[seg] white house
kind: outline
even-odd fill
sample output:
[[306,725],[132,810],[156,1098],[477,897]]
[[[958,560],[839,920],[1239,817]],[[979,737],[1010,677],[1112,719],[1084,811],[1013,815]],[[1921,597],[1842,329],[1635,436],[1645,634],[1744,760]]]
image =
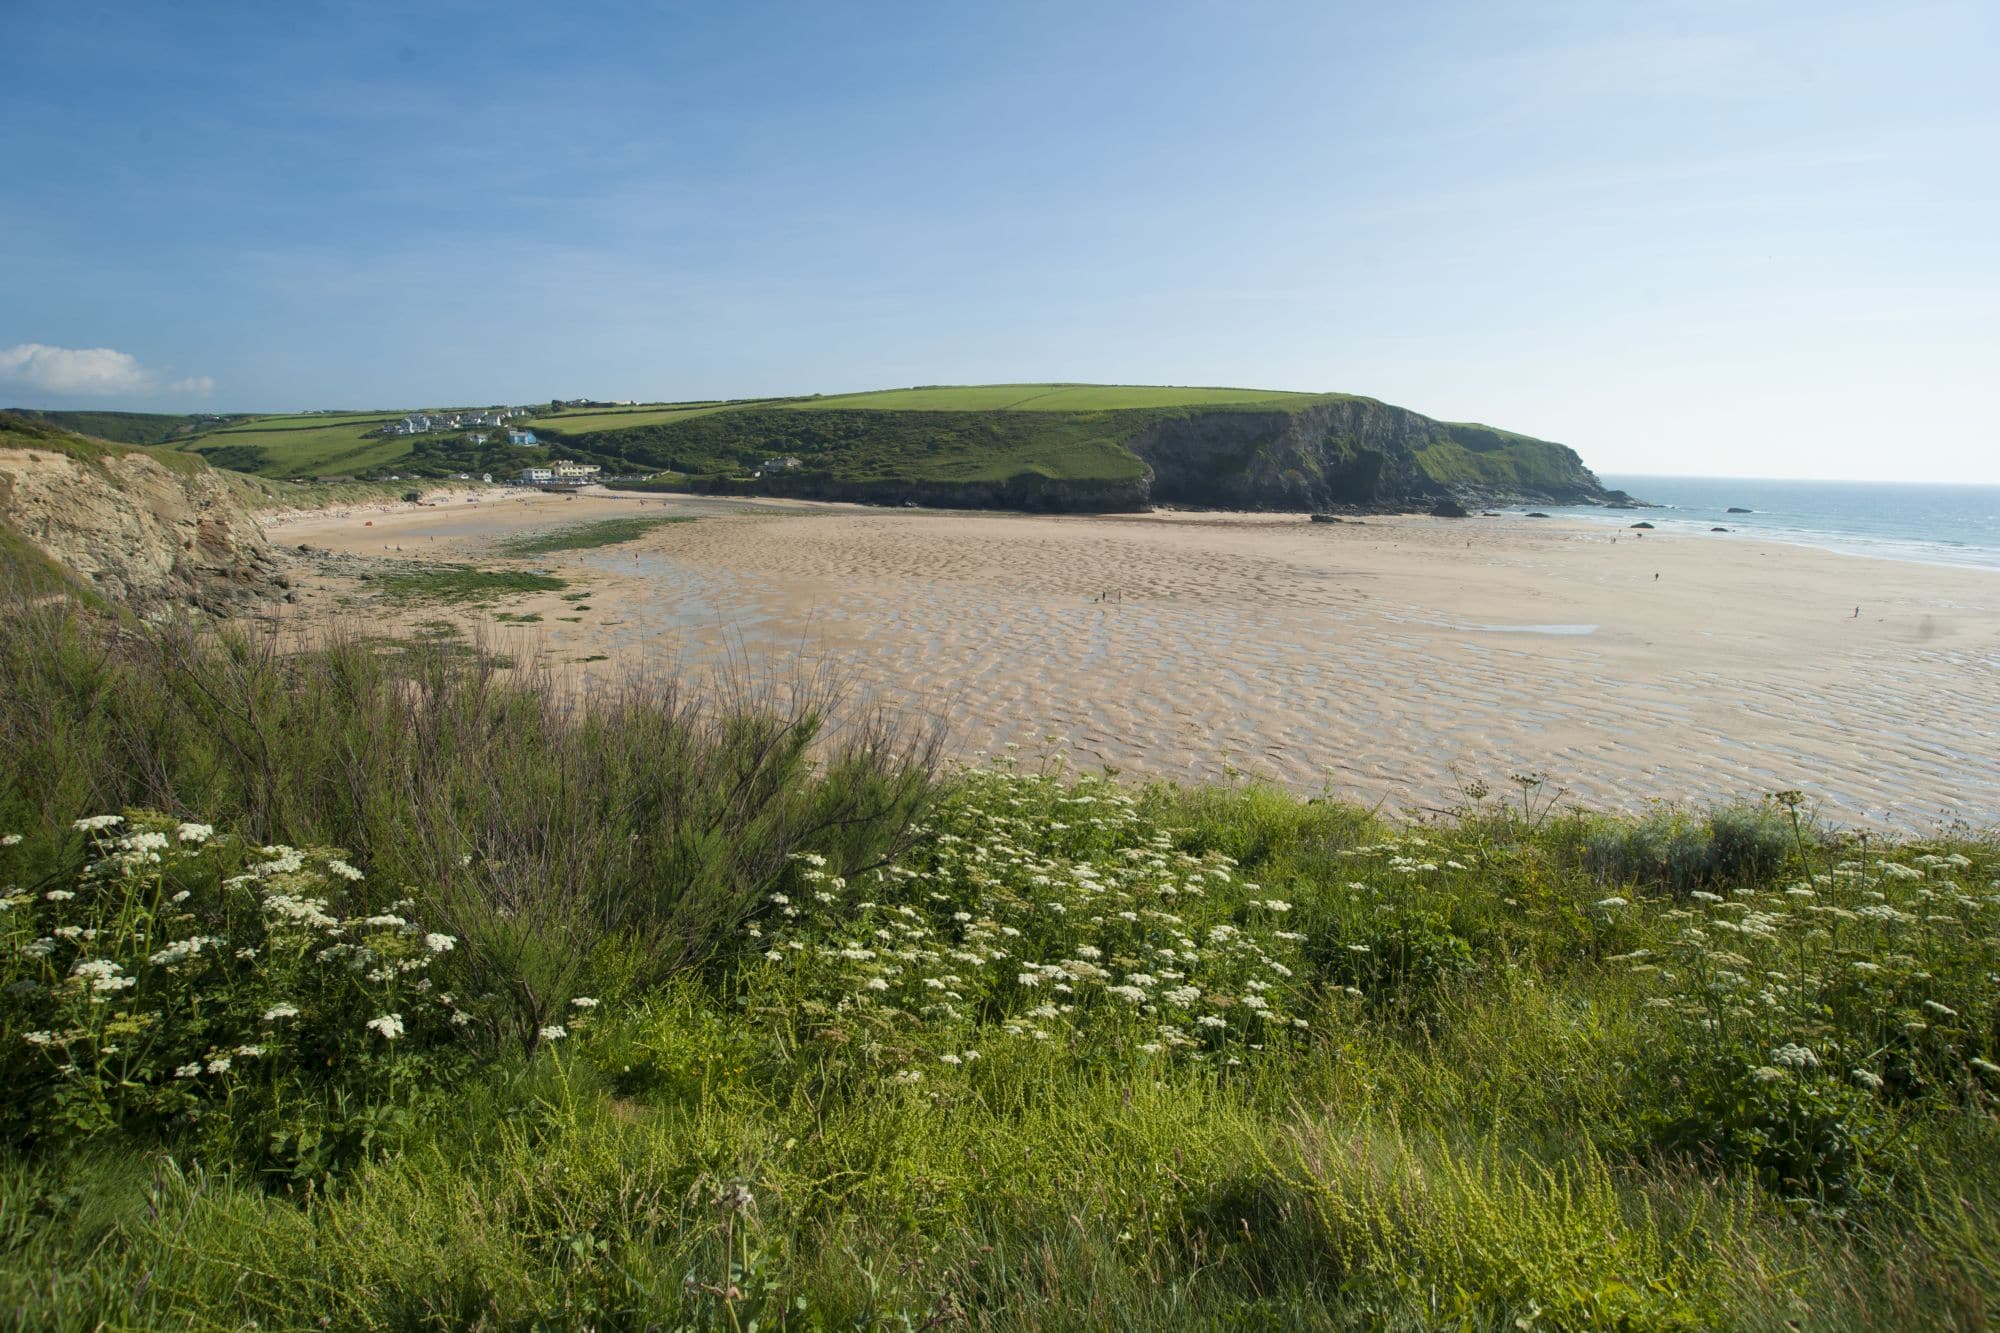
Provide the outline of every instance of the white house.
[[595,480],[602,470],[598,465],[580,463],[569,460],[555,460],[550,464],[555,478],[559,482],[587,482]]
[[535,466],[530,466],[523,469],[520,475],[520,481],[529,485],[550,485],[554,479],[554,475],[550,468]]

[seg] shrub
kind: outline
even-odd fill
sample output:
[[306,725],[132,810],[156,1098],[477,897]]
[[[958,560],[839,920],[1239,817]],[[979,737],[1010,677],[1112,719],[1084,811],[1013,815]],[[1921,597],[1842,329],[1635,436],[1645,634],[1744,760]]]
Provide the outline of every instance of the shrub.
[[458,941],[412,920],[408,901],[380,913],[350,914],[345,890],[362,875],[332,852],[249,846],[202,825],[142,812],[79,819],[80,855],[59,874],[9,888],[0,917],[0,1076],[10,1091],[0,1123],[8,1142],[60,1145],[118,1129],[144,1133],[197,1125],[218,1111],[240,1124],[254,1123],[299,1090],[334,1094],[357,1105],[387,1103],[395,1087],[432,1074],[471,1017],[429,974]]

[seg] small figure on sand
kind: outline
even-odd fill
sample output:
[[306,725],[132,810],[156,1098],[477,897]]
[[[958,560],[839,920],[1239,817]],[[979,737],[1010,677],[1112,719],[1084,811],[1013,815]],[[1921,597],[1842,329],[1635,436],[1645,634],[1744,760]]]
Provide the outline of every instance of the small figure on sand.
[[1854,609],[1852,618],[1858,619],[1861,613],[1861,608],[1857,605]]

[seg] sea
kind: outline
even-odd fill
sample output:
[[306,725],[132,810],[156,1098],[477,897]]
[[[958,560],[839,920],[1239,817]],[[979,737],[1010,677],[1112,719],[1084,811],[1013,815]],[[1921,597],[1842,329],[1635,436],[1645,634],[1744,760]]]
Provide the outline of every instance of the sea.
[[1640,512],[1592,507],[1542,506],[1542,513],[1625,527],[1643,519],[1659,529],[1710,533],[1714,527],[1728,527],[1731,536],[1764,541],[1778,541],[1874,557],[1948,566],[2000,569],[2000,486],[1624,475],[1600,475],[1601,482],[1658,507]]

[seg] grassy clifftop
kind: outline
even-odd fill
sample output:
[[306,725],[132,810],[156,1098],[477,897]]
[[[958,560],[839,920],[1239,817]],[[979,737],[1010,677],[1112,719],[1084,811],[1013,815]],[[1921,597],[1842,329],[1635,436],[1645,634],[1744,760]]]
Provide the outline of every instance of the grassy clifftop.
[[499,430],[454,430],[411,437],[383,434],[394,413],[109,421],[104,429],[165,439],[231,470],[272,478],[512,474],[560,454],[598,463],[611,475],[663,474],[662,484],[714,491],[860,500],[1063,509],[1137,509],[1154,502],[1295,510],[1340,504],[1412,506],[1448,496],[1590,502],[1607,497],[1573,449],[1484,425],[1445,423],[1362,396],[1246,388],[1032,383],[920,387],[828,396],[556,408],[527,422],[540,437],[536,446],[512,446]]

